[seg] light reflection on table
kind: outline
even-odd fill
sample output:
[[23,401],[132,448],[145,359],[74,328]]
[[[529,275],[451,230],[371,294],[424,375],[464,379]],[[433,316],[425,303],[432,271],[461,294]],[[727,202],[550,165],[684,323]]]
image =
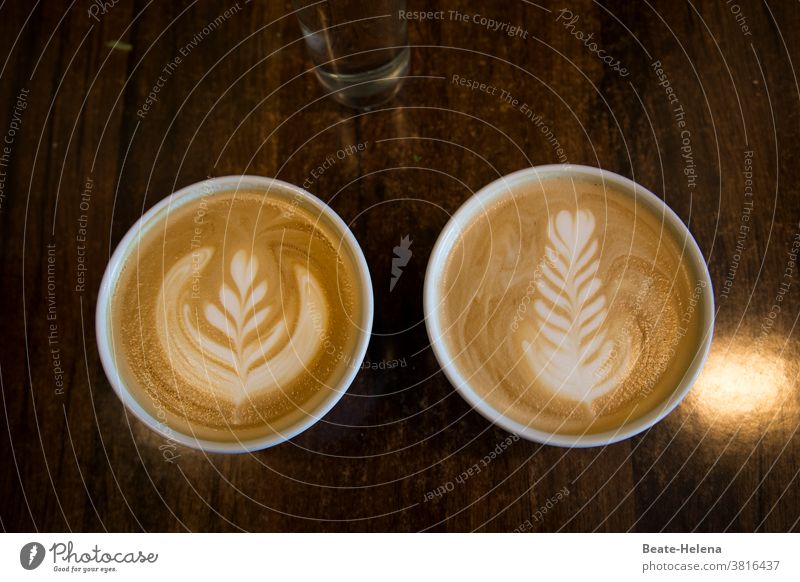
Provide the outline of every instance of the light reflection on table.
[[685,403],[702,422],[714,429],[737,430],[759,435],[778,428],[786,421],[797,417],[797,375],[791,360],[796,352],[787,344],[775,342],[736,341],[732,343],[729,338],[717,337],[702,373]]

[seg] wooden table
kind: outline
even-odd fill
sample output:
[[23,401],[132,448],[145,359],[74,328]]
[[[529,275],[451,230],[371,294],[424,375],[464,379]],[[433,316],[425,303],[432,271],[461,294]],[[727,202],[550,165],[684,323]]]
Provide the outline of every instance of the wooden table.
[[[399,96],[384,109],[360,115],[322,97],[288,2],[153,2],[123,0],[104,3],[0,3],[0,141],[2,312],[0,316],[2,399],[0,518],[4,530],[223,531],[431,530],[530,531],[783,531],[800,529],[798,343],[800,276],[793,252],[800,243],[800,114],[798,4],[786,2],[612,3],[442,2],[443,20],[409,21],[412,72]],[[570,450],[517,441],[482,463],[509,436],[472,411],[441,374],[427,341],[420,297],[428,254],[447,218],[475,191],[497,177],[527,166],[562,161],[599,166],[633,178],[663,196],[689,225],[709,261],[718,308],[714,343],[706,369],[685,403],[648,433],[606,448]],[[363,369],[347,395],[322,422],[285,445],[251,455],[217,456],[172,447],[126,413],[103,374],[95,342],[94,310],[98,287],[111,250],[140,214],[175,189],[210,176],[245,173],[272,176],[303,185],[325,200],[348,222],[365,251],[376,291],[376,317],[368,361],[399,360],[395,369]],[[390,293],[392,248],[409,235],[413,257]],[[521,27],[515,36],[489,29],[475,14]],[[495,92],[461,86],[455,76],[497,87]],[[338,160],[337,151],[366,143],[364,151]],[[336,162],[315,178],[311,172],[332,155]]]

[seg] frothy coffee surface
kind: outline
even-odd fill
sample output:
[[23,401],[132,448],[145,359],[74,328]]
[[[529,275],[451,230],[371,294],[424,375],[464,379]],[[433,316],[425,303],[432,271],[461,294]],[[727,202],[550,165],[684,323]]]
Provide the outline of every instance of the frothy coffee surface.
[[608,430],[655,407],[677,385],[690,363],[699,343],[697,303],[703,287],[682,258],[684,242],[657,214],[608,185],[565,178],[551,178],[511,187],[511,194],[477,216],[456,241],[441,280],[441,319],[445,341],[460,372],[494,409],[523,424],[550,432],[570,434]]
[[112,320],[116,359],[137,400],[154,416],[180,432],[214,440],[246,439],[282,431],[310,413],[330,394],[345,373],[362,325],[355,262],[333,226],[317,212],[289,198],[289,194],[273,189],[269,192],[243,191],[216,193],[169,211],[143,233],[133,246],[112,298]]

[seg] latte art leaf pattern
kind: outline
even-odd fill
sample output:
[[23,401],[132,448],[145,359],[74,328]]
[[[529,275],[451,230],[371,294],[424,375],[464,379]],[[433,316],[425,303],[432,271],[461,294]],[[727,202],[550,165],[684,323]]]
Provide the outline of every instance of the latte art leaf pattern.
[[164,317],[157,317],[158,338],[169,357],[173,371],[193,386],[202,387],[213,396],[238,406],[272,390],[281,390],[306,371],[321,346],[321,331],[328,328],[329,314],[322,287],[313,275],[300,265],[295,266],[293,274],[299,294],[297,313],[289,315],[284,311],[278,281],[270,279],[269,275],[278,275],[262,268],[257,257],[241,249],[234,253],[219,289],[217,302],[209,301],[200,307],[188,299],[194,273],[205,268],[215,251],[208,247],[177,261],[164,278],[157,302]]
[[595,234],[596,221],[594,215],[585,209],[574,212],[560,211],[549,223],[549,245],[546,249],[537,296],[533,303],[533,310],[539,337],[522,340],[522,347],[528,362],[540,381],[560,396],[591,405],[592,401],[606,394],[618,385],[620,371],[625,367],[614,361],[619,355],[604,325],[608,311],[607,301],[603,291],[603,283],[598,276],[599,262],[599,243]]
[[[204,313],[208,322],[230,339],[230,345],[223,348],[231,348],[237,373],[241,377],[246,377],[252,365],[259,359],[261,350],[255,332],[257,328],[265,319],[271,310],[270,306],[259,307],[267,292],[267,281],[257,283],[258,261],[254,255],[248,258],[245,251],[241,250],[235,254],[231,263],[230,272],[235,284],[236,289],[231,289],[224,281],[220,289],[219,297],[222,309],[212,303],[206,304]],[[205,339],[208,345],[216,344],[217,351],[222,350],[222,346],[210,339]]]

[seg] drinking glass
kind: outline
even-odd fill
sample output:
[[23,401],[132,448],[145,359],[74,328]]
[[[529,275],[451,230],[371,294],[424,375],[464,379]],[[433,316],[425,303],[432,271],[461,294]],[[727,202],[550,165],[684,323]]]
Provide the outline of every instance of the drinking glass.
[[396,95],[408,70],[409,52],[407,41],[407,21],[400,16],[406,7],[406,0],[293,0],[302,32],[315,68],[315,73],[321,84],[335,100],[347,106],[359,109],[369,109],[386,102]]

